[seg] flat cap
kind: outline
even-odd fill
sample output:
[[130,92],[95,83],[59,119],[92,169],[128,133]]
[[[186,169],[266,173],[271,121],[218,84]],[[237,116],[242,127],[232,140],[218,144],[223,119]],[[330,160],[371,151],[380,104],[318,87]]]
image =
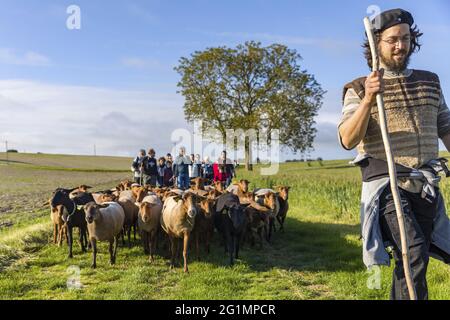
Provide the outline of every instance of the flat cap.
[[372,19],[371,23],[373,28],[375,32],[381,32],[393,26],[400,24],[407,23],[410,27],[414,24],[414,20],[412,16],[409,12],[402,9],[391,9],[393,10],[388,10],[381,13]]

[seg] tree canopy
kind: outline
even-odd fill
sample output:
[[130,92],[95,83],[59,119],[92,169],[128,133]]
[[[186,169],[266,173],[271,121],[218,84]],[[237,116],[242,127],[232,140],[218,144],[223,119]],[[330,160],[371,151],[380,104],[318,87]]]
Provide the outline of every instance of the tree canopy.
[[202,130],[213,129],[219,130],[224,140],[227,129],[258,130],[264,129],[268,134],[269,144],[271,131],[278,128],[280,144],[296,152],[304,152],[311,149],[316,132],[314,118],[321,105],[324,92],[313,76],[300,67],[301,56],[296,51],[280,44],[263,47],[257,42],[250,41],[233,48],[217,47],[195,52],[188,58],[184,57],[180,58],[179,64],[175,69],[181,76],[178,86],[185,99],[184,112],[186,120],[190,122],[202,120]]

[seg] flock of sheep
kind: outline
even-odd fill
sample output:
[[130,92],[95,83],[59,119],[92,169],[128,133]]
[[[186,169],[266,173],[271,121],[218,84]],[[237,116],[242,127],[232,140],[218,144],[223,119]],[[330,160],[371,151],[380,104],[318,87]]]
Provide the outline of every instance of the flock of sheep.
[[217,182],[212,185],[204,185],[208,181],[203,178],[192,179],[190,189],[184,191],[176,188],[158,188],[133,184],[130,180],[123,181],[113,189],[94,193],[87,192],[91,187],[84,185],[71,189],[59,188],[55,190],[47,203],[51,208],[51,218],[54,225],[54,243],[61,245],[64,239],[67,240],[70,259],[72,257],[73,229],[78,227],[80,245],[84,253],[91,247],[93,255],[92,267],[96,269],[97,241],[109,241],[110,264],[115,264],[118,244],[121,236],[124,246],[126,236],[131,247],[131,234],[139,232],[145,254],[149,254],[149,261],[153,262],[158,241],[168,240],[171,257],[170,268],[175,266],[181,240],[183,244],[184,271],[188,273],[188,251],[190,242],[195,245],[196,253],[199,259],[199,247],[202,242],[208,254],[211,239],[216,229],[222,236],[225,250],[229,255],[229,263],[233,264],[234,258],[238,258],[240,243],[248,240],[253,247],[257,239],[261,248],[264,238],[270,243],[272,239],[272,231],[276,231],[275,221],[278,221],[279,229],[282,230],[289,206],[288,202],[289,186],[279,186],[274,189],[256,189],[252,192],[248,191],[249,180],[241,180],[225,189],[221,183]]

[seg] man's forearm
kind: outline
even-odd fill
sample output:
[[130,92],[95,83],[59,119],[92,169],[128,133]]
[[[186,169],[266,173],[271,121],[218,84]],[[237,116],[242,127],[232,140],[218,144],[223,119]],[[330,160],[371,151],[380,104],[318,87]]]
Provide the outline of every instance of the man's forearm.
[[360,104],[360,105],[351,117],[344,122],[339,128],[339,133],[341,137],[342,143],[347,149],[351,149],[355,147],[364,137],[366,133],[368,125],[371,107],[369,102],[363,99]]

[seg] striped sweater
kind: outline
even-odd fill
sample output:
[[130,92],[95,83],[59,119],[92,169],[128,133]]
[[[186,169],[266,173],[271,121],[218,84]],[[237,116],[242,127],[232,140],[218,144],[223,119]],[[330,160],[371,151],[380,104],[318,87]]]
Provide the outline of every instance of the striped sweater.
[[[431,72],[408,69],[399,74],[386,71],[384,77],[385,84],[384,99],[387,123],[395,162],[409,167],[418,168],[432,159],[438,158],[439,145],[437,140],[450,132],[450,113],[443,96],[438,76]],[[367,131],[363,139],[357,147],[358,153],[366,153],[378,159],[386,159],[379,122],[379,117],[376,103],[374,103],[371,110]],[[366,77],[357,79],[344,86],[342,118],[339,126],[352,116],[364,96],[364,84]],[[402,181],[401,186],[410,191],[417,192],[420,186],[409,186],[409,181]]]

